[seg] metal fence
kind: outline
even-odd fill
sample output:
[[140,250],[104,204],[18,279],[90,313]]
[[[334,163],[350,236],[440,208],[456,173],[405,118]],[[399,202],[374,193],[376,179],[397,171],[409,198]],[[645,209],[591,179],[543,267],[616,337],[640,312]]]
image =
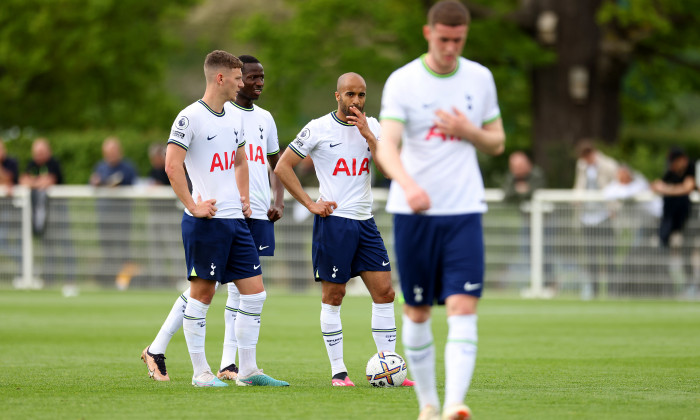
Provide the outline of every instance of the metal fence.
[[[675,238],[669,248],[660,247],[657,237],[658,219],[645,208],[654,197],[650,195],[623,202],[609,202],[597,193],[576,193],[570,190],[538,190],[531,203],[516,205],[503,203],[500,190],[487,190],[488,213],[483,218],[486,249],[486,292],[538,297],[564,296],[584,299],[622,297],[694,297],[700,275],[700,239],[695,233],[699,227],[697,204],[682,236]],[[50,189],[45,199],[21,187],[15,188],[11,197],[0,191],[0,287],[36,288],[45,287],[153,288],[164,287],[183,287],[185,272],[180,225],[183,208],[169,187],[136,186],[110,189],[85,186],[57,186]],[[314,287],[311,264],[311,214],[291,200],[286,200],[285,217],[275,224],[276,257],[262,259],[266,285],[300,293]],[[393,259],[392,217],[384,211],[387,190],[375,188],[375,219]],[[596,225],[582,223],[586,214],[593,211],[606,212],[606,220]]]

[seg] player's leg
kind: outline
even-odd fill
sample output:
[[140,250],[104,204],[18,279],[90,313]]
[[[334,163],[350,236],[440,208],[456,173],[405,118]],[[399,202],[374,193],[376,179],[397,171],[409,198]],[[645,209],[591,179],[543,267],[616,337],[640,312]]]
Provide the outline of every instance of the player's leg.
[[320,319],[321,331],[331,366],[332,374],[332,378],[331,382],[333,386],[354,386],[354,384],[349,378],[347,369],[344,363],[343,354],[343,336],[341,316],[340,314],[342,301],[346,291],[346,283],[334,283],[326,281],[321,281],[322,285],[322,301]]
[[471,215],[450,216],[448,221],[451,228],[445,234],[445,247],[443,262],[443,290],[439,298],[445,299],[447,309],[448,335],[445,350],[446,371],[445,388],[445,399],[443,417],[451,419],[468,419],[471,415],[468,408],[463,403],[472,378],[476,361],[477,345],[477,305],[483,289],[484,271],[484,253],[483,236],[480,213]]
[[190,290],[189,288],[177,298],[172,307],[171,310],[153,342],[142,353],[141,358],[147,366],[150,377],[157,381],[169,381],[170,379],[165,366],[165,358],[164,354],[170,341],[175,333],[179,330],[182,325],[185,310],[189,296]]
[[391,274],[387,271],[380,272],[376,271],[362,271],[360,275],[368,290],[372,298],[372,310],[371,327],[373,336],[377,350],[377,352],[388,351],[394,352],[396,345],[396,326],[393,301],[395,294],[391,282]]
[[263,373],[257,366],[256,351],[261,325],[261,317],[263,306],[267,296],[263,284],[260,260],[247,224],[243,219],[233,219],[233,227],[231,247],[229,251],[229,257],[226,267],[226,276],[234,282],[240,294],[240,303],[236,318],[234,331],[238,346],[239,370],[236,382],[238,386],[289,386],[287,382],[277,380]]
[[196,277],[190,277],[190,296],[185,311],[183,323],[183,329],[194,372],[192,382],[193,386],[226,386],[212,373],[205,354],[206,316],[210,304],[215,292],[215,281]]
[[235,363],[238,346],[238,342],[235,333],[235,326],[240,304],[240,293],[234,283],[231,282],[227,284],[228,291],[228,295],[224,313],[225,321],[225,333],[222,357],[219,371],[216,376],[220,379],[233,380],[237,379],[239,369]]
[[322,306],[320,319],[323,338],[331,366],[332,375],[331,384],[335,386],[355,386],[349,378],[343,358],[343,335],[340,311],[346,285],[352,275],[351,265],[359,239],[358,224],[356,220],[333,216],[323,217],[316,215],[314,218],[312,248],[312,257],[315,280],[322,283]]
[[414,387],[417,397],[420,410],[428,412],[439,411],[440,403],[436,383],[435,360],[435,347],[431,325],[431,306],[435,298],[435,293],[440,287],[437,268],[440,256],[439,238],[432,219],[421,215],[394,215],[395,244],[401,288],[405,302],[403,312],[401,337],[408,366],[415,381]]

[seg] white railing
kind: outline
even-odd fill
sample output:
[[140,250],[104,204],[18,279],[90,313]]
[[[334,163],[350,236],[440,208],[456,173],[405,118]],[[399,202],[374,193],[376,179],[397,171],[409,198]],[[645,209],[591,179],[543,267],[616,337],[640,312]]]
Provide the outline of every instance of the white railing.
[[[531,297],[569,296],[582,298],[624,296],[679,296],[696,286],[700,271],[700,248],[694,234],[698,227],[696,208],[688,223],[683,241],[666,250],[655,241],[658,219],[645,213],[641,205],[657,198],[650,193],[619,204],[606,201],[602,194],[593,192],[579,193],[569,190],[540,190],[534,194],[532,202],[520,206],[504,203],[502,191],[489,189],[486,196],[490,211],[484,215],[487,293],[501,292]],[[184,282],[184,253],[182,249],[180,229],[182,206],[169,187],[141,186],[107,189],[72,184],[48,189],[49,202],[47,227],[42,235],[32,235],[32,205],[29,189],[14,187],[12,197],[0,188],[0,285],[11,284],[18,288],[54,287],[69,284],[85,287],[180,287]],[[307,210],[299,207],[288,196],[284,217],[276,225],[276,257],[263,259],[265,283],[297,292],[313,287],[310,247],[312,220]],[[392,217],[384,211],[387,189],[374,189],[375,219],[393,259]],[[582,224],[581,218],[592,206],[610,213],[603,224],[593,227]]]

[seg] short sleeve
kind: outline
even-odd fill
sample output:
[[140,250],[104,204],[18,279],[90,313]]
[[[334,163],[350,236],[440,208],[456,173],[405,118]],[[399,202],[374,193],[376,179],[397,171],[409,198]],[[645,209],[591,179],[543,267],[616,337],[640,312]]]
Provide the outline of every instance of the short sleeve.
[[405,108],[402,104],[401,95],[402,90],[399,75],[395,72],[388,78],[384,86],[381,101],[380,119],[388,119],[397,120],[405,123],[407,119],[407,116]]
[[269,123],[267,141],[267,156],[278,154],[280,152],[278,136],[276,125],[274,120],[271,115],[267,115],[269,116]]
[[295,139],[289,146],[300,158],[305,158],[313,148],[313,144],[315,143],[315,138],[318,134],[312,124],[307,124],[297,135]]
[[172,143],[181,147],[186,150],[188,150],[193,137],[193,126],[189,117],[187,116],[185,110],[178,115],[173,124],[168,141],[168,143]]
[[487,124],[492,122],[496,120],[500,117],[500,109],[498,103],[496,86],[491,72],[487,70],[488,76],[486,83],[486,102],[484,108],[483,124]]

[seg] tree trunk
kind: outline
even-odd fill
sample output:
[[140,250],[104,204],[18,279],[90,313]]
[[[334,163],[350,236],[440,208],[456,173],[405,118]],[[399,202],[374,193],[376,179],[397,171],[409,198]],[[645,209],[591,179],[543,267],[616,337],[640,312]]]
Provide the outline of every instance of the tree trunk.
[[[622,78],[627,67],[626,62],[608,51],[602,40],[605,29],[598,26],[595,15],[603,0],[536,0],[531,4],[535,10],[535,19],[544,12],[551,11],[557,16],[556,39],[548,44],[557,52],[557,61],[548,66],[537,69],[533,72],[532,94],[533,108],[533,145],[535,161],[546,170],[551,187],[569,188],[573,185],[575,153],[574,146],[577,141],[585,138],[600,142],[613,143],[617,138],[620,118],[619,95]],[[538,36],[537,25],[534,23],[535,35]]]

